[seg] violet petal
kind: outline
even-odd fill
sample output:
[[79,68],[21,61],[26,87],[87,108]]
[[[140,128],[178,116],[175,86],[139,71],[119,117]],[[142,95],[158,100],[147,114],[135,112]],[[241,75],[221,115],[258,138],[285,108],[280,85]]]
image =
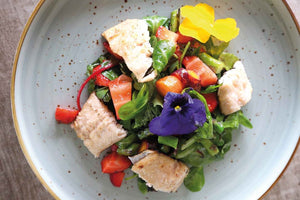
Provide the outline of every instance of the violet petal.
[[188,134],[196,130],[198,126],[202,126],[206,120],[205,107],[201,101],[197,99],[192,99],[187,93],[181,94],[174,93],[168,92],[164,99],[164,105],[163,110],[160,116],[155,118],[150,122],[149,126],[150,132],[155,133],[153,134],[164,136],[171,135]]

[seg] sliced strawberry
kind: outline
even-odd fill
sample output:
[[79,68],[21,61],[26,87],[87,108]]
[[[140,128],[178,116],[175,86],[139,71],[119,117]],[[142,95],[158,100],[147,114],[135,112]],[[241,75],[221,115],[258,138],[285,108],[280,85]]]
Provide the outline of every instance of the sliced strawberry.
[[178,30],[177,35],[178,33],[178,38],[177,43],[183,44],[187,44],[188,42],[193,40],[193,38],[188,36],[182,35]]
[[165,27],[164,26],[160,26],[157,31],[156,33],[156,37],[160,39],[161,40],[169,40],[174,42],[175,43],[176,43],[178,38],[178,34],[169,30]]
[[[97,75],[95,79],[95,84],[99,86],[104,86],[108,87],[109,86],[110,80],[101,73]],[[96,70],[97,72],[102,66],[100,65],[98,66],[93,69],[93,74]]]
[[195,72],[200,78],[202,87],[206,87],[206,86],[215,84],[217,81],[218,80],[216,74],[196,56],[187,56],[183,59],[183,63],[187,70],[191,70]]
[[102,171],[103,173],[107,173],[112,174],[110,173],[120,172],[130,167],[131,165],[131,161],[125,156],[120,155],[116,152],[112,152],[103,158],[101,162]]
[[129,77],[123,74],[109,83],[109,88],[110,92],[113,102],[116,113],[117,119],[120,119],[119,116],[118,112],[122,105],[126,104],[127,102],[131,101],[132,91],[132,79]]
[[123,171],[122,172],[118,172],[110,174],[110,180],[113,185],[117,187],[120,187],[124,178],[125,174]]
[[78,110],[72,109],[68,109],[57,107],[56,110],[55,114],[55,118],[58,122],[66,124],[72,123],[76,118],[79,112]]
[[216,108],[218,104],[217,96],[216,92],[212,92],[214,93],[202,94],[204,98],[205,98],[210,112],[213,112]]

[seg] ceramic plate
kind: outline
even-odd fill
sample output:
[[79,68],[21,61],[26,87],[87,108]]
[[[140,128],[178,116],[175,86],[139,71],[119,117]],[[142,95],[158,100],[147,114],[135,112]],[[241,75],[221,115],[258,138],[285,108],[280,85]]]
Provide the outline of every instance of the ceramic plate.
[[[278,0],[247,0],[243,1],[235,0],[227,1],[211,0],[206,2],[215,8],[216,18],[234,17],[240,29],[240,35],[230,43],[228,51],[236,54],[244,63],[254,90],[252,100],[244,109],[246,116],[250,117],[254,126],[252,130],[242,128],[233,135],[232,148],[223,160],[205,166],[205,187],[198,193],[189,192],[183,185],[176,193],[170,194],[151,192],[144,196],[138,191],[135,180],[125,181],[121,188],[116,188],[111,185],[108,175],[101,173],[100,159],[94,159],[68,125],[57,124],[54,115],[56,105],[76,107],[75,98],[80,85],[85,78],[86,65],[94,61],[103,51],[101,33],[108,28],[128,18],[141,18],[147,15],[155,15],[169,16],[171,11],[185,4],[196,5],[198,1],[169,0],[161,1],[143,0],[122,1],[112,0],[47,0],[39,3],[28,23],[22,36],[16,56],[12,80],[12,102],[13,116],[18,137],[23,150],[32,168],[43,184],[56,199],[104,199],[108,200],[157,199],[171,200],[180,199],[207,199],[211,200],[222,199],[258,199],[269,189],[284,169],[292,155],[299,138],[300,122],[300,89],[299,85],[300,69],[300,56],[299,52],[300,44],[299,32],[285,4]],[[85,90],[83,99],[88,97]]]

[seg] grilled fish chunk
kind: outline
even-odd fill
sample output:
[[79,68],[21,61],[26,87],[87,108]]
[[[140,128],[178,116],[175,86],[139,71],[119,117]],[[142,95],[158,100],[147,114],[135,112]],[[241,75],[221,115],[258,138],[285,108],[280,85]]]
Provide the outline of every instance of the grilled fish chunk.
[[76,132],[78,137],[83,140],[84,144],[95,157],[99,157],[100,153],[104,150],[120,140],[125,137],[127,133],[120,124],[118,124],[112,112],[107,108],[105,104],[100,101],[94,93],[92,93],[84,105],[82,109],[79,113],[76,119],[71,126]]
[[[175,192],[180,186],[183,182],[189,171],[187,166],[181,162],[173,159],[170,157],[158,152],[150,150],[147,150],[137,155],[130,159],[135,161],[132,167],[132,171],[138,174],[140,178],[141,178],[146,182],[149,187],[153,187],[156,191],[171,192]],[[135,159],[136,156],[141,160]]]
[[253,89],[245,71],[244,67],[241,61],[237,61],[234,65],[232,69],[224,73],[224,75],[219,79],[218,83],[223,85],[219,88],[218,93],[219,101],[221,110],[224,115],[228,115],[237,111],[241,109],[241,107],[245,105],[250,101]]
[[133,72],[139,82],[147,82],[152,80],[156,77],[157,73],[154,71],[145,77],[145,75],[148,70],[151,66],[153,61],[151,56],[153,52],[153,49],[149,41],[150,39],[147,22],[145,20],[137,19],[127,19],[127,20],[107,30],[102,33],[103,37],[109,42],[110,47],[112,51],[121,56],[124,60],[129,70]]

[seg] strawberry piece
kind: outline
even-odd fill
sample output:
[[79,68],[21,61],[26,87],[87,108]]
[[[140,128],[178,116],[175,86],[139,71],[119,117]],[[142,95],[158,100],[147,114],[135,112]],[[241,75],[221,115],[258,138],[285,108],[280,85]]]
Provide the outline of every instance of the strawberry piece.
[[112,81],[109,82],[109,88],[116,114],[117,119],[120,119],[119,116],[118,112],[121,107],[122,106],[128,102],[131,101],[132,93],[132,79],[129,77],[123,74],[122,75]]
[[76,118],[79,112],[78,110],[72,109],[68,109],[57,107],[56,110],[55,114],[55,118],[58,122],[66,124],[72,123]]
[[182,35],[178,30],[177,35],[178,33],[178,38],[177,43],[182,44],[187,44],[188,42],[193,40],[193,38],[188,36]]
[[130,167],[131,166],[131,162],[126,156],[120,155],[116,152],[112,152],[103,158],[101,162],[102,171],[103,173],[107,173],[112,174],[110,173],[120,172]]
[[122,172],[118,172],[110,174],[110,180],[112,184],[116,187],[120,187],[124,178],[125,174],[123,171]]
[[[97,75],[95,79],[95,84],[99,86],[104,86],[108,87],[109,86],[110,80],[101,73]],[[99,69],[103,66],[99,65],[98,66],[94,68],[92,72],[94,73],[94,72],[99,70]]]
[[201,61],[199,57],[195,56],[187,56],[183,59],[183,63],[187,70],[191,70],[195,72],[200,78],[202,87],[206,87],[210,85],[216,84],[216,83],[218,79],[215,73],[206,65]]
[[164,26],[160,26],[157,31],[156,33],[156,37],[160,39],[161,40],[169,40],[174,42],[175,43],[176,43],[178,38],[178,34],[169,30],[165,27]]
[[205,98],[210,112],[213,112],[216,108],[218,104],[217,96],[216,92],[212,92],[214,93],[202,94],[204,98]]

